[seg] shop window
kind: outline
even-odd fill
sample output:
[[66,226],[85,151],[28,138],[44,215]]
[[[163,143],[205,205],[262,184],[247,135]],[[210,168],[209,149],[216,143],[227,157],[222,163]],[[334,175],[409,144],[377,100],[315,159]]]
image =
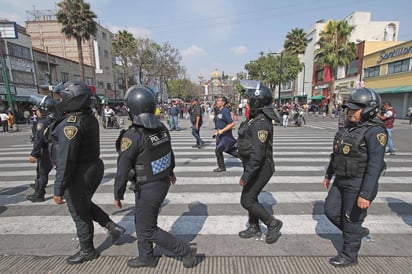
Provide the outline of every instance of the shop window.
[[388,73],[386,74],[391,74],[398,73],[402,72],[409,71],[410,63],[410,59],[403,59],[405,60],[401,60],[394,62],[388,64]]
[[347,75],[349,76],[356,75],[358,72],[358,59],[357,59],[353,61],[352,61],[349,66],[347,71]]
[[376,77],[380,75],[380,66],[373,66],[375,67],[365,68],[364,71],[364,78]]

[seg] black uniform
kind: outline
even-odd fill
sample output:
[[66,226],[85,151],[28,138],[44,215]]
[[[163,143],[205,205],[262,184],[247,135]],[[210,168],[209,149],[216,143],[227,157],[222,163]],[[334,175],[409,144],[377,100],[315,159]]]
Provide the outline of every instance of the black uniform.
[[[68,114],[55,128],[52,133],[53,146],[58,146],[56,167],[57,171],[54,186],[54,196],[64,196],[70,213],[75,223],[80,245],[82,250],[94,250],[93,242],[94,228],[92,221],[97,221],[102,227],[107,226],[111,221],[108,215],[102,209],[92,202],[92,197],[100,183],[102,179],[104,171],[103,161],[99,157],[100,152],[99,125],[97,120],[90,109],[86,111]],[[51,150],[55,153],[55,149]]]
[[[171,142],[169,133],[167,129],[163,124],[159,123],[158,128],[148,129],[133,124],[127,131],[121,133],[116,143],[119,154],[117,165],[117,174],[115,179],[114,196],[117,201],[123,200],[127,182],[131,178],[136,183],[135,190],[135,222],[136,232],[138,239],[139,264],[148,265],[152,265],[155,260],[153,253],[153,243],[162,247],[178,255],[187,255],[191,250],[189,244],[180,240],[157,226],[157,221],[161,205],[168,192],[170,184],[170,176],[173,175],[173,170],[175,166],[174,154],[171,148]],[[130,171],[133,170],[134,176],[130,178]]]
[[358,197],[362,197],[370,202],[376,197],[378,189],[378,182],[380,175],[384,168],[384,161],[385,147],[387,140],[387,134],[382,122],[377,118],[356,125],[349,124],[337,132],[334,141],[333,151],[331,158],[325,177],[329,179],[336,176],[333,184],[329,191],[325,205],[325,213],[329,220],[339,229],[343,232],[343,247],[339,254],[341,256],[352,262],[356,262],[361,243],[361,239],[365,229],[361,226],[367,214],[367,210],[359,208],[357,204]]
[[241,177],[246,184],[243,188],[241,196],[241,205],[249,212],[249,224],[258,226],[259,220],[268,225],[272,222],[273,218],[270,214],[258,201],[258,196],[270,179],[274,172],[273,149],[273,125],[271,120],[266,117],[262,112],[255,117],[242,122],[238,131],[238,152],[243,164],[244,171]]
[[45,189],[48,183],[48,176],[52,168],[48,147],[48,143],[45,135],[45,131],[48,127],[51,119],[46,117],[39,120],[36,125],[36,130],[34,136],[33,148],[30,154],[30,156],[37,158],[36,176],[35,183],[35,195],[43,197],[45,194]]

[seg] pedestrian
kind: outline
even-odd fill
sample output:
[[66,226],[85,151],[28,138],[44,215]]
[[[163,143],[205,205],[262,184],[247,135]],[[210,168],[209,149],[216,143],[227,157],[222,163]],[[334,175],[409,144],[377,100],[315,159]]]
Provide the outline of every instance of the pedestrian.
[[8,115],[7,115],[5,110],[3,110],[0,114],[0,119],[3,131],[3,135],[8,134]]
[[180,109],[175,100],[171,100],[171,105],[169,109],[170,123],[170,131],[177,130],[175,131],[179,131],[180,130],[178,126],[178,120]]
[[[183,267],[192,267],[195,262],[197,249],[196,244],[190,244],[175,237],[157,226],[158,217],[161,206],[168,192],[170,185],[175,185],[176,179],[174,172],[175,161],[171,143],[170,135],[165,125],[160,122],[155,116],[156,98],[148,88],[139,86],[132,86],[126,93],[124,100],[127,106],[132,124],[128,130],[122,131],[116,142],[116,147],[119,153],[117,164],[117,172],[114,185],[114,204],[116,208],[121,209],[127,182],[130,178],[134,182],[135,202],[135,227],[138,240],[137,244],[139,256],[128,261],[127,265],[132,268],[149,267],[155,267],[157,263],[153,253],[153,243],[182,257]],[[130,177],[131,171],[134,175]]]
[[29,185],[34,189],[34,193],[26,196],[26,199],[32,202],[41,202],[45,201],[46,185],[47,187],[49,174],[52,168],[48,146],[48,141],[46,138],[45,132],[53,120],[52,110],[55,110],[56,102],[53,97],[35,94],[30,95],[30,101],[37,105],[36,115],[39,117],[37,124],[33,142],[33,147],[28,159],[30,163],[37,163],[36,168],[36,176],[35,183]]
[[225,152],[237,158],[239,157],[236,146],[237,140],[233,137],[232,130],[235,125],[235,123],[232,119],[229,109],[226,107],[228,103],[228,99],[225,97],[219,97],[216,104],[219,111],[217,114],[215,127],[217,129],[215,133],[216,143],[215,153],[217,161],[218,167],[212,171],[217,172],[222,172],[226,171],[224,159],[223,152]]
[[289,109],[287,105],[285,105],[283,106],[281,111],[283,120],[282,124],[285,129],[288,125],[289,117]]
[[200,134],[200,129],[202,125],[202,111],[197,98],[193,98],[191,102],[191,106],[189,110],[191,125],[192,123],[192,134],[195,138],[196,140],[196,144],[191,147],[195,148],[199,148],[199,149],[204,145],[204,141],[201,139]]
[[323,183],[325,189],[329,188],[331,180],[335,177],[334,181],[329,190],[325,203],[325,215],[342,232],[343,242],[342,248],[338,251],[338,255],[330,259],[329,263],[336,267],[344,267],[358,264],[358,254],[361,244],[361,239],[369,234],[369,230],[361,226],[367,214],[367,210],[377,194],[379,177],[385,166],[384,162],[385,148],[387,141],[387,135],[384,125],[376,116],[379,111],[381,100],[379,95],[371,89],[361,88],[354,92],[343,106],[347,111],[348,120],[344,128],[339,129],[334,138],[333,150]]
[[[107,213],[91,201],[103,177],[104,169],[104,163],[100,158],[99,124],[92,112],[91,106],[93,93],[87,85],[79,81],[68,81],[55,87],[54,91],[61,99],[56,107],[63,117],[56,122],[50,130],[52,130],[51,137],[53,146],[51,150],[52,160],[56,159],[56,172],[54,184],[54,203],[59,204],[66,203],[76,227],[77,236],[80,243],[80,251],[66,259],[68,264],[78,264],[95,259],[99,256],[93,244],[94,232],[93,220],[97,222],[108,230],[114,244],[126,230],[112,221]],[[57,158],[52,157],[57,154]]]
[[384,123],[386,130],[388,134],[387,147],[386,153],[390,155],[395,155],[395,151],[394,149],[392,135],[393,137],[393,131],[394,123],[396,116],[396,110],[394,109],[389,101],[385,101],[383,104],[383,113],[378,113],[377,115]]
[[240,84],[246,91],[249,96],[250,114],[250,118],[244,121],[240,126],[238,132],[238,150],[243,166],[243,172],[239,181],[239,185],[243,187],[241,195],[241,206],[247,210],[249,217],[247,229],[239,232],[239,238],[245,238],[260,237],[262,234],[258,221],[262,221],[267,227],[266,243],[271,244],[275,243],[281,235],[280,230],[282,226],[282,222],[270,214],[258,200],[258,196],[269,181],[275,170],[273,156],[273,122],[274,120],[280,123],[280,119],[275,112],[272,103],[272,94],[271,90],[259,81],[241,80]]
[[412,106],[409,106],[408,109],[409,124],[410,126],[412,123]]
[[104,127],[107,128],[112,126],[112,117],[115,116],[115,113],[112,108],[108,105],[106,105],[104,111],[103,110],[104,118]]
[[13,128],[14,120],[14,116],[12,112],[13,111],[8,111],[8,128],[12,129]]

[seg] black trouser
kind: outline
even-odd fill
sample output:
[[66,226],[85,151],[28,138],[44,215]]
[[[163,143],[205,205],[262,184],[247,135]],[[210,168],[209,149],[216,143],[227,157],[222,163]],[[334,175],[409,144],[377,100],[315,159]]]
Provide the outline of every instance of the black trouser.
[[1,122],[3,130],[3,134],[4,133],[8,132],[8,121],[6,120],[2,121]]
[[231,155],[236,158],[239,158],[239,155],[237,149],[234,145],[236,141],[237,140],[226,137],[227,138],[221,138],[218,136],[216,136],[216,144],[215,153],[217,161],[218,167],[223,168],[225,168],[225,164],[224,159],[223,152],[225,152]]
[[153,243],[169,251],[181,256],[187,254],[190,250],[190,245],[158,227],[157,223],[160,207],[166,196],[170,185],[168,179],[160,181],[156,181],[144,184],[140,186],[140,193],[136,192],[135,195],[135,224],[138,241],[138,245],[139,261],[146,263],[153,263],[154,259],[153,252]]
[[48,183],[48,177],[50,172],[52,168],[51,160],[50,159],[50,155],[47,148],[42,148],[41,155],[41,157],[37,159],[36,176],[35,187],[36,185],[36,193],[41,196],[45,195],[45,189]]
[[69,182],[68,187],[65,192],[64,196],[66,200],[67,206],[75,223],[80,245],[82,249],[94,249],[93,243],[94,229],[93,221],[98,222],[100,226],[105,227],[110,220],[108,214],[95,204],[92,202],[92,198],[103,177],[104,168],[102,160],[99,159],[98,161],[84,168],[80,166],[75,172],[75,175],[72,182]]
[[258,200],[258,196],[262,190],[266,185],[272,176],[273,174],[272,164],[266,160],[264,165],[254,178],[244,186],[242,191],[240,200],[241,206],[247,210],[249,214],[249,224],[258,224],[260,219],[265,225],[269,225],[274,217],[260,204]]
[[361,244],[362,224],[367,214],[367,210],[359,208],[357,205],[357,201],[363,178],[352,178],[337,176],[332,186],[329,191],[325,204],[325,214],[330,221],[339,229],[343,232],[343,247],[339,254],[356,261],[358,254]]

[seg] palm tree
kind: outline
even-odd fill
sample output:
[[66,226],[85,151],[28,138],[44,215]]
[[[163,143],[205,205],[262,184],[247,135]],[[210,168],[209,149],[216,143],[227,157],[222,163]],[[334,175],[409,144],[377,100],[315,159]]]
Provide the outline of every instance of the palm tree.
[[129,69],[131,62],[131,58],[136,55],[136,41],[132,34],[125,30],[123,31],[119,31],[115,34],[114,39],[112,43],[112,50],[113,54],[117,57],[120,62],[122,66],[123,73],[123,77],[125,80],[125,89],[128,90],[129,82],[128,80],[129,76]]
[[306,34],[303,29],[295,28],[288,32],[284,44],[285,53],[287,54],[294,55],[304,54],[306,50],[307,44]]
[[85,80],[83,62],[82,42],[88,41],[91,37],[95,35],[97,31],[97,23],[92,19],[97,18],[95,13],[90,10],[90,5],[82,0],[65,0],[57,4],[59,5],[59,10],[56,14],[57,21],[62,24],[62,33],[64,33],[68,39],[75,38],[77,45],[81,82]]
[[[335,21],[331,20],[326,23],[324,30],[320,34],[320,38],[317,43],[320,47],[315,52],[315,62],[319,65],[321,65],[325,68],[329,68],[331,72],[330,89],[330,94],[334,95],[334,85],[336,72],[338,67],[348,65],[357,57],[357,49],[355,43],[349,41],[350,36],[355,27],[342,20]],[[333,98],[334,97],[330,96],[329,115],[332,110]]]

